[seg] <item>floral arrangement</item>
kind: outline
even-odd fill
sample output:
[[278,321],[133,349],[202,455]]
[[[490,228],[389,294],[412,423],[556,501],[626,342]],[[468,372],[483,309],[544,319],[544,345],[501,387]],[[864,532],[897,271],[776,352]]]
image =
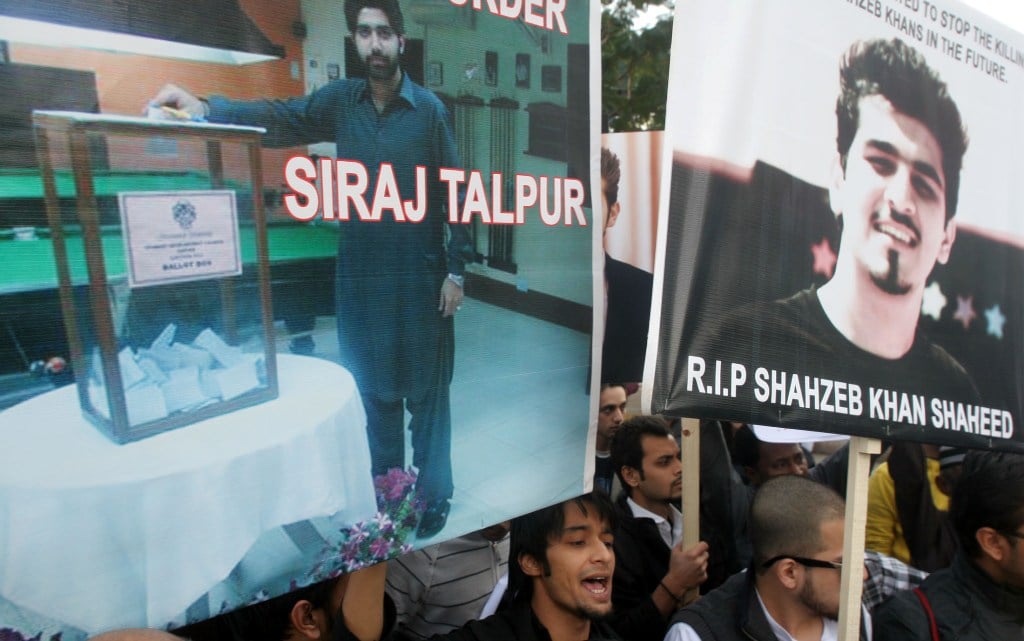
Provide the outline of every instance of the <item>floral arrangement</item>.
[[[412,544],[405,542],[414,536],[422,511],[421,501],[416,497],[415,484],[417,476],[415,471],[392,468],[387,473],[374,477],[374,483],[378,512],[372,517],[343,529],[340,542],[326,550],[328,558],[333,557],[335,562],[340,558],[340,567],[327,575],[334,576],[367,567],[412,550]],[[313,572],[318,575],[322,572],[323,566],[319,563]]]

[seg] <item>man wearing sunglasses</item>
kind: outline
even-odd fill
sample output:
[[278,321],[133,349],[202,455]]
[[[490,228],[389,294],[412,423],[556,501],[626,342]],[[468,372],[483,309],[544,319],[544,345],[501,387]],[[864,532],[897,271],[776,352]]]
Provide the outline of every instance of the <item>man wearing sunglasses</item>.
[[751,569],[736,575],[692,605],[680,611],[674,617],[665,641],[831,641],[837,638],[844,529],[845,502],[832,489],[803,477],[789,475],[769,480],[760,487],[751,506],[751,529],[754,557]]
[[1024,454],[987,451],[973,451],[965,457],[960,478],[953,491],[949,515],[959,540],[959,550],[951,566],[932,574],[917,591],[900,593],[878,608],[874,631],[875,641],[904,640],[914,641],[991,640],[1010,641],[1024,639]]

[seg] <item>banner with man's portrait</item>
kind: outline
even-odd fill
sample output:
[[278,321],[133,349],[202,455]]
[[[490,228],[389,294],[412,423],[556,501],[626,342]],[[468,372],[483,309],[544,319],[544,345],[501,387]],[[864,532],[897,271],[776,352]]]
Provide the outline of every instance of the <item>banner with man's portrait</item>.
[[118,627],[179,629],[478,530],[584,493],[591,429],[590,361],[599,236],[592,222],[591,172],[596,170],[597,4],[576,1],[486,2],[463,0],[206,0],[194,3],[135,0],[92,7],[64,0],[0,3],[4,103],[0,108],[0,486],[0,638],[77,640]]
[[652,412],[975,447],[1019,450],[1024,442],[1024,361],[1022,353],[1024,234],[1016,179],[1024,168],[1015,150],[1023,135],[1014,106],[1024,98],[1024,36],[954,1],[847,2],[695,2],[679,3],[675,20],[666,139],[671,165],[659,240],[655,303],[645,379]]
[[663,132],[659,130],[603,134],[601,138],[601,183],[603,200],[604,294],[605,305],[600,374],[600,383],[638,383],[642,380],[650,314],[657,227],[658,201],[660,190]]

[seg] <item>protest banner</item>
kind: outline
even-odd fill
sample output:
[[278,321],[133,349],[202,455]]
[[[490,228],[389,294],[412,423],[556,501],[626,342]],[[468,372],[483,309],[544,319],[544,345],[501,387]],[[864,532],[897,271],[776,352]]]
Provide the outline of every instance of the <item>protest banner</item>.
[[1024,74],[1021,36],[959,3],[899,2],[688,3],[676,18],[666,134],[671,176],[661,220],[653,318],[645,381],[652,411],[678,416],[714,417],[770,425],[989,448],[1021,449],[1022,386],[1020,286],[1024,232],[1016,215],[1018,162],[1011,150],[1020,129],[1009,105],[1020,101]]
[[[11,121],[0,176],[0,258],[11,281],[0,285],[0,374],[0,637],[76,639],[120,626],[177,628],[582,494],[591,414],[589,384],[596,234],[591,220],[592,124],[599,6],[561,1],[484,3],[474,0],[398,0],[345,15],[344,3],[321,0],[204,2],[183,12],[181,3],[127,2],[136,23],[49,2],[0,4],[0,20],[36,21],[7,39],[5,123]],[[75,364],[62,319],[53,244],[64,242],[71,265],[70,305],[89,298],[99,265],[106,278],[122,376],[166,376],[141,364],[143,350],[172,349],[209,361],[259,343],[259,354],[276,354],[280,392],[274,400],[120,445],[85,421],[71,379],[94,373]],[[232,124],[265,127],[258,194],[245,155],[167,136],[89,136],[90,179],[57,165],[55,193],[68,230],[62,241],[50,234],[30,118],[37,108],[159,118],[173,132]],[[234,197],[240,234],[222,233],[240,244],[241,274],[211,282],[183,247],[160,254],[160,228],[124,250],[119,194],[147,205],[129,212],[133,219],[159,211],[169,197],[182,233],[203,210],[173,197],[215,189],[222,199]],[[175,270],[195,271],[168,290],[128,280],[124,254],[143,248],[167,259]],[[250,329],[261,312],[254,270],[268,266],[275,340],[268,346]],[[82,199],[96,197],[102,257],[74,230]],[[223,40],[238,27],[262,45],[263,62],[222,64],[253,53]],[[204,375],[175,373],[176,400],[206,393]],[[158,48],[141,51],[117,36],[143,26]],[[265,209],[268,265],[259,265],[260,228],[252,222]],[[221,343],[201,331],[206,320],[227,318]],[[251,359],[244,384],[256,385],[268,357]],[[395,94],[384,100],[368,89],[398,78]],[[160,397],[164,379],[148,383],[147,402]],[[63,27],[93,27],[90,43]],[[222,306],[224,287],[233,290],[231,310]],[[210,38],[216,53],[198,51]]]
[[[1022,36],[955,2],[691,2],[678,6],[675,18],[666,127],[667,177],[660,220],[651,332],[646,362],[644,408],[674,416],[708,418],[852,434],[838,638],[858,639],[868,456],[879,451],[877,438],[891,438],[983,448],[1020,449],[1021,384],[1019,295],[1023,236],[1015,215],[1017,162],[1011,150],[1019,128],[1006,105],[1020,102]],[[684,419],[684,433],[696,431],[696,419]],[[683,454],[697,460],[692,443]]]
[[605,212],[603,233],[605,298],[604,331],[600,383],[639,383],[642,379],[651,304],[651,295],[656,236],[663,131],[639,131],[634,132],[603,134],[602,139],[601,177]]

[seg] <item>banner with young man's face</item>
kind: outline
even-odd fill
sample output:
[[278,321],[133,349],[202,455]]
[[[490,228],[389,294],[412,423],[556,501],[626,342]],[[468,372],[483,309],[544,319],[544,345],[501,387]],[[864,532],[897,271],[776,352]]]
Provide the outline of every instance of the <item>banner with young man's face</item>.
[[[13,17],[28,27],[4,32],[4,142],[0,155],[0,553],[0,638],[74,640],[122,626],[176,629],[578,496],[586,490],[592,415],[589,381],[595,292],[600,289],[601,227],[594,225],[590,189],[597,166],[597,51],[598,4],[557,0],[500,3],[456,0],[218,0],[190,6],[142,0],[82,14],[55,1],[0,4],[0,29]],[[238,126],[261,127],[256,158],[249,156]],[[139,25],[160,42],[119,37]],[[270,58],[236,65],[252,46]],[[87,112],[35,116],[33,110]]]
[[602,243],[604,251],[604,267],[603,271],[605,311],[599,322],[603,320],[600,383],[638,383],[642,380],[650,314],[657,227],[658,201],[660,190],[663,130],[603,134],[601,138],[601,163],[600,167],[603,220]]
[[680,2],[675,19],[666,139],[672,172],[661,227],[645,391],[653,412],[984,448],[1024,449],[1024,362],[1022,355],[1024,236],[1016,178],[1024,168],[1013,150],[1024,138],[1013,107],[1024,98],[1024,36],[956,2],[750,2]]

